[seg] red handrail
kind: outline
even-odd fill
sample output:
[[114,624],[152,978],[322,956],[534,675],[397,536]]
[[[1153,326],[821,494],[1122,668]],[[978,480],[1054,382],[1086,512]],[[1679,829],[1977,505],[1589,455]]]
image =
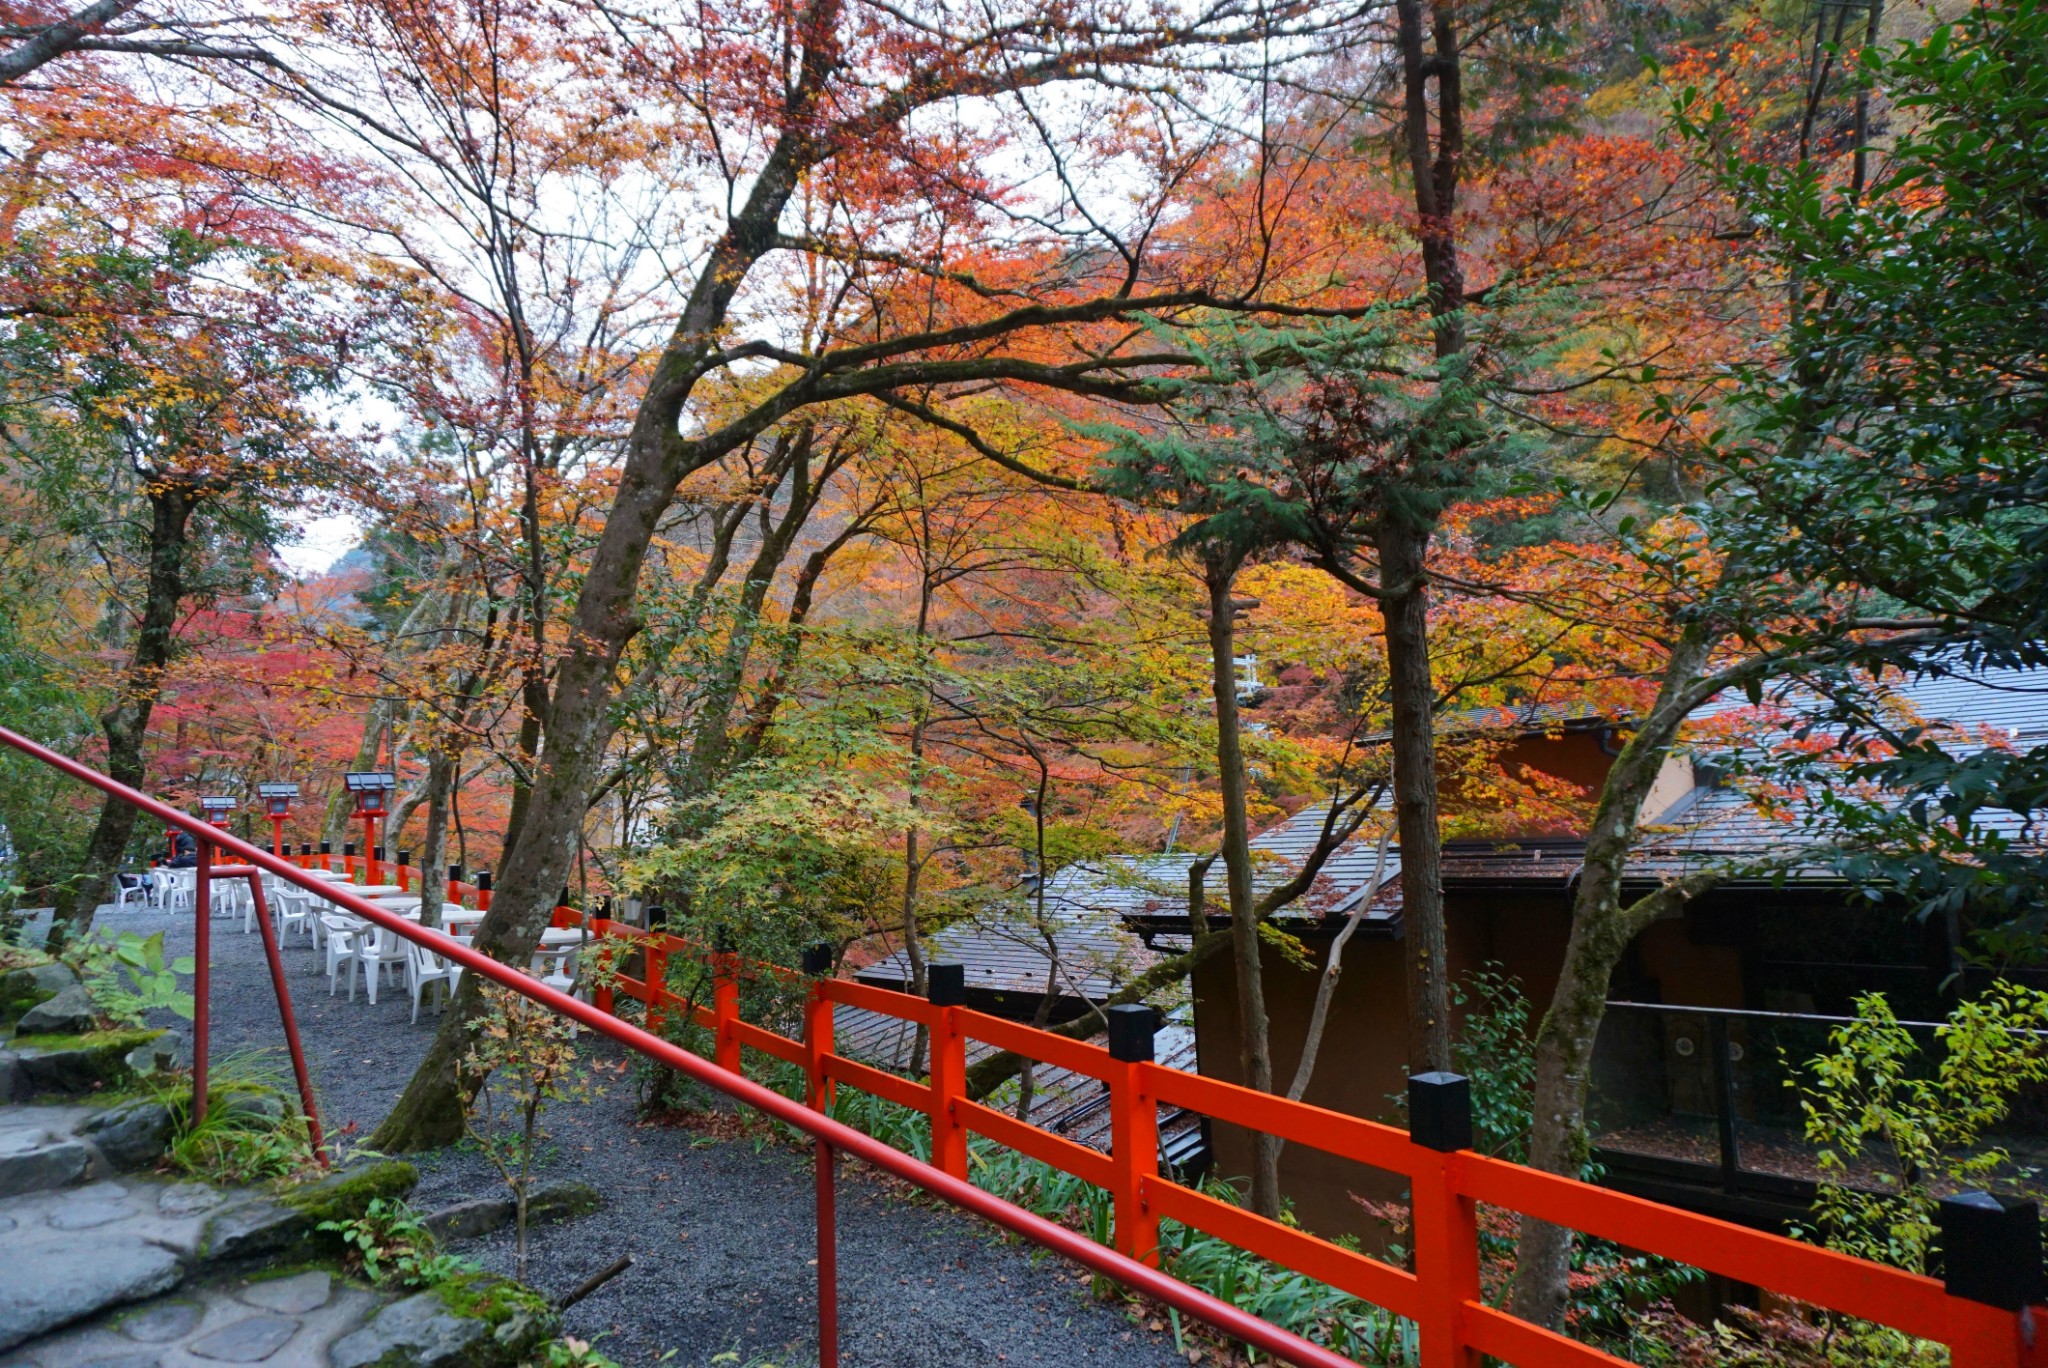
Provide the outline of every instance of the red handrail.
[[[254,845],[204,823],[2,727],[1,742],[221,848],[245,863],[268,871],[477,973],[815,1138],[829,1150],[845,1152],[1139,1292],[1197,1318],[1229,1336],[1304,1368],[1356,1368],[1353,1362],[1154,1269],[908,1156],[880,1141],[542,983],[439,932],[422,927],[348,891],[347,885],[329,885]],[[829,1249],[820,1246],[821,1367],[836,1363],[836,1335],[827,1338],[836,1315]],[[829,1211],[829,1182],[820,1178],[820,1225]]]

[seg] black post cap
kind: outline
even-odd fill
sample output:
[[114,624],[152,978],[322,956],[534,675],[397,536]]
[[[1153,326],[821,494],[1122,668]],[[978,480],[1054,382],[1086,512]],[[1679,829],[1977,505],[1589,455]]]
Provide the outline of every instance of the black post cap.
[[932,1005],[945,1007],[962,1006],[965,1002],[965,967],[961,962],[949,962],[930,963],[927,967],[927,998]]
[[2010,1311],[2018,1311],[2039,1301],[2043,1295],[2042,1249],[2038,1208],[2034,1202],[1979,1192],[1967,1192],[1940,1200],[1938,1214],[1946,1290],[1952,1295]]
[[386,852],[386,847],[380,843],[372,847],[372,856],[374,860],[380,863],[386,861],[387,857]]
[[1108,1029],[1108,1050],[1111,1058],[1125,1062],[1152,1062],[1155,1057],[1155,1036],[1158,1025],[1157,1013],[1149,1006],[1141,1004],[1118,1004],[1108,1007],[1106,1014]]
[[1470,1082],[1465,1076],[1440,1071],[1413,1075],[1408,1080],[1410,1138],[1414,1143],[1438,1151],[1447,1152],[1470,1148],[1473,1139]]
[[355,842],[345,842],[343,846],[343,855],[347,858],[354,858],[357,852],[357,848]]
[[312,843],[302,843],[300,847],[300,854],[303,856],[310,856],[314,854],[314,847]]
[[398,853],[397,862],[400,866],[410,866],[411,862],[412,852],[402,848]]
[[319,843],[318,849],[318,853],[324,856],[332,853],[332,843],[324,840]]
[[817,944],[804,948],[801,960],[801,971],[807,975],[820,976],[829,973],[832,967],[833,951],[829,944]]
[[475,885],[479,891],[490,891],[492,887],[492,871],[484,870],[477,873]]
[[463,881],[463,867],[459,864],[449,864],[447,871],[447,881],[459,883]]

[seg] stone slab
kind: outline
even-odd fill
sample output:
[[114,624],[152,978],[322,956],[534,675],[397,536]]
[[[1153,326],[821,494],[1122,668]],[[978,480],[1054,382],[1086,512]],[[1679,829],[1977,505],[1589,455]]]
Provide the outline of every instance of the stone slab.
[[491,1333],[483,1321],[456,1316],[434,1292],[424,1292],[385,1307],[369,1323],[336,1342],[329,1352],[333,1368],[370,1368],[385,1361],[387,1355],[418,1368],[446,1368],[463,1362]]
[[332,1292],[332,1277],[324,1271],[314,1270],[287,1277],[251,1283],[237,1294],[238,1299],[250,1305],[283,1315],[302,1315],[326,1304]]
[[10,1275],[0,1281],[0,1349],[6,1349],[91,1315],[166,1292],[183,1280],[184,1268],[174,1253],[132,1235],[97,1232],[83,1239],[57,1238],[22,1243],[10,1251]]
[[26,1129],[0,1132],[0,1198],[59,1188],[74,1182],[85,1175],[92,1155],[86,1146],[78,1141]]
[[166,1299],[141,1308],[121,1318],[118,1325],[121,1333],[138,1342],[155,1344],[166,1343],[181,1339],[196,1329],[202,1319],[203,1307],[199,1302],[189,1299]]
[[259,1314],[214,1330],[186,1344],[186,1351],[199,1358],[222,1363],[258,1363],[269,1359],[288,1343],[299,1330],[300,1322],[295,1318],[273,1314]]

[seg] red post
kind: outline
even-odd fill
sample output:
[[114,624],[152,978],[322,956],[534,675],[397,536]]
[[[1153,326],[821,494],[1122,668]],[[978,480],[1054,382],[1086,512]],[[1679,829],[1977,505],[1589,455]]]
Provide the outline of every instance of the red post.
[[935,963],[927,966],[927,998],[934,1008],[930,1030],[930,1109],[933,1165],[951,1176],[964,1180],[967,1176],[968,1132],[955,1113],[954,1102],[963,1095],[966,1066],[965,1038],[959,1028],[958,1012],[964,1004],[964,967],[957,963]]
[[1145,1183],[1158,1177],[1157,1103],[1150,1086],[1157,1018],[1151,1008],[1133,1004],[1110,1007],[1108,1043],[1112,1064],[1108,1079],[1110,1093],[1115,1247],[1126,1256],[1156,1266],[1159,1260],[1158,1219],[1145,1199]]
[[1470,1148],[1472,1129],[1469,1081],[1458,1075],[1439,1072],[1414,1075],[1409,1078],[1409,1117],[1414,1165],[1411,1171],[1411,1203],[1414,1245],[1414,1268],[1420,1291],[1418,1322],[1421,1368],[1478,1368],[1480,1357],[1464,1341],[1465,1305],[1481,1298],[1476,1203],[1460,1191],[1454,1170],[1457,1152]]
[[835,1180],[836,1152],[828,1142],[821,1138],[816,1141],[817,1245],[819,1316],[818,1357],[819,1368],[838,1368],[838,1328],[836,1284],[836,1203]]
[[195,994],[193,1060],[194,1089],[193,1124],[203,1121],[206,1112],[208,1085],[208,1041],[210,1018],[210,949],[211,841],[202,838],[197,841],[195,880]]
[[808,1103],[814,1110],[829,1112],[833,1091],[832,1084],[826,1073],[826,1061],[833,1051],[834,1039],[834,1008],[820,984],[814,982],[809,988],[804,1012],[804,1041],[809,1092]]
[[736,957],[728,952],[715,952],[712,961],[713,972],[714,1062],[720,1067],[734,1073],[742,1071],[742,1052],[734,1027],[739,1018],[739,988],[736,971]]
[[611,985],[611,973],[616,964],[618,946],[609,934],[613,924],[609,919],[597,919],[591,924],[598,964],[603,972],[598,973],[594,1005],[601,1011],[609,1015],[616,1015],[613,989]]
[[273,827],[273,834],[272,853],[281,859],[286,858],[282,836],[285,819],[284,815],[271,815],[270,820]]
[[257,919],[261,931],[304,1115],[307,1121],[311,1146],[319,1163],[326,1168],[328,1161],[317,1106],[297,1027],[275,929],[270,917],[259,871],[250,868],[248,876]]
[[[838,1329],[836,1263],[836,1150],[821,1137],[815,1146],[817,1253],[819,1310],[818,1361],[821,1368],[837,1368]],[[834,1008],[819,977],[831,973],[832,948],[822,945],[806,949],[802,966],[805,973],[814,976],[808,986],[804,1007],[803,1040],[808,1087],[807,1103],[813,1110],[829,1114],[833,1087],[826,1073],[826,1059],[832,1052],[834,1040]]]

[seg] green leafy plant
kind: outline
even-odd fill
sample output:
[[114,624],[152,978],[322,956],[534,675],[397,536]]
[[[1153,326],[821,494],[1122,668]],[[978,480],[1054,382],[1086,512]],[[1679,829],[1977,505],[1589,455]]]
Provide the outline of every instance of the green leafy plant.
[[579,1070],[573,1039],[573,1023],[519,993],[494,985],[484,988],[485,1009],[471,1025],[477,1036],[463,1063],[470,1077],[483,1079],[464,1114],[465,1132],[498,1172],[515,1199],[518,1279],[525,1282],[528,1253],[528,1203],[544,1140],[539,1124],[546,1107],[555,1101],[588,1099],[596,1090],[588,1072]]
[[[462,1257],[439,1252],[435,1239],[404,1200],[373,1198],[360,1218],[320,1222],[317,1230],[338,1235],[348,1250],[350,1259],[372,1282],[409,1289],[425,1289],[478,1269],[476,1264]],[[569,1359],[561,1362],[596,1366],[604,1360]]]
[[190,1021],[195,1013],[194,996],[180,985],[181,978],[191,978],[196,967],[192,956],[166,957],[163,932],[144,937],[132,932],[122,932],[111,938],[99,935],[78,942],[70,957],[97,1009],[107,1017],[124,1024],[141,1025],[149,1012],[163,1010]]
[[544,1346],[540,1363],[543,1368],[621,1368],[617,1362],[597,1350],[591,1342],[569,1336],[564,1336]]
[[[1935,1033],[1941,1056],[1930,1070],[1920,1041],[1898,1021],[1882,993],[1856,999],[1856,1018],[1831,1030],[1828,1051],[1809,1062],[1804,1078],[1787,1081],[1799,1090],[1807,1139],[1818,1147],[1818,1163],[1826,1175],[1814,1209],[1814,1235],[1837,1250],[1923,1273],[1936,1236],[1939,1198],[1962,1189],[2006,1189],[2017,1195],[2039,1195],[2035,1175],[1986,1137],[2005,1120],[2021,1087],[2048,1081],[2048,993],[2001,981],[1973,1000],[1959,1004]],[[1852,1168],[1867,1173],[1876,1165],[1876,1187],[1849,1181]]]

